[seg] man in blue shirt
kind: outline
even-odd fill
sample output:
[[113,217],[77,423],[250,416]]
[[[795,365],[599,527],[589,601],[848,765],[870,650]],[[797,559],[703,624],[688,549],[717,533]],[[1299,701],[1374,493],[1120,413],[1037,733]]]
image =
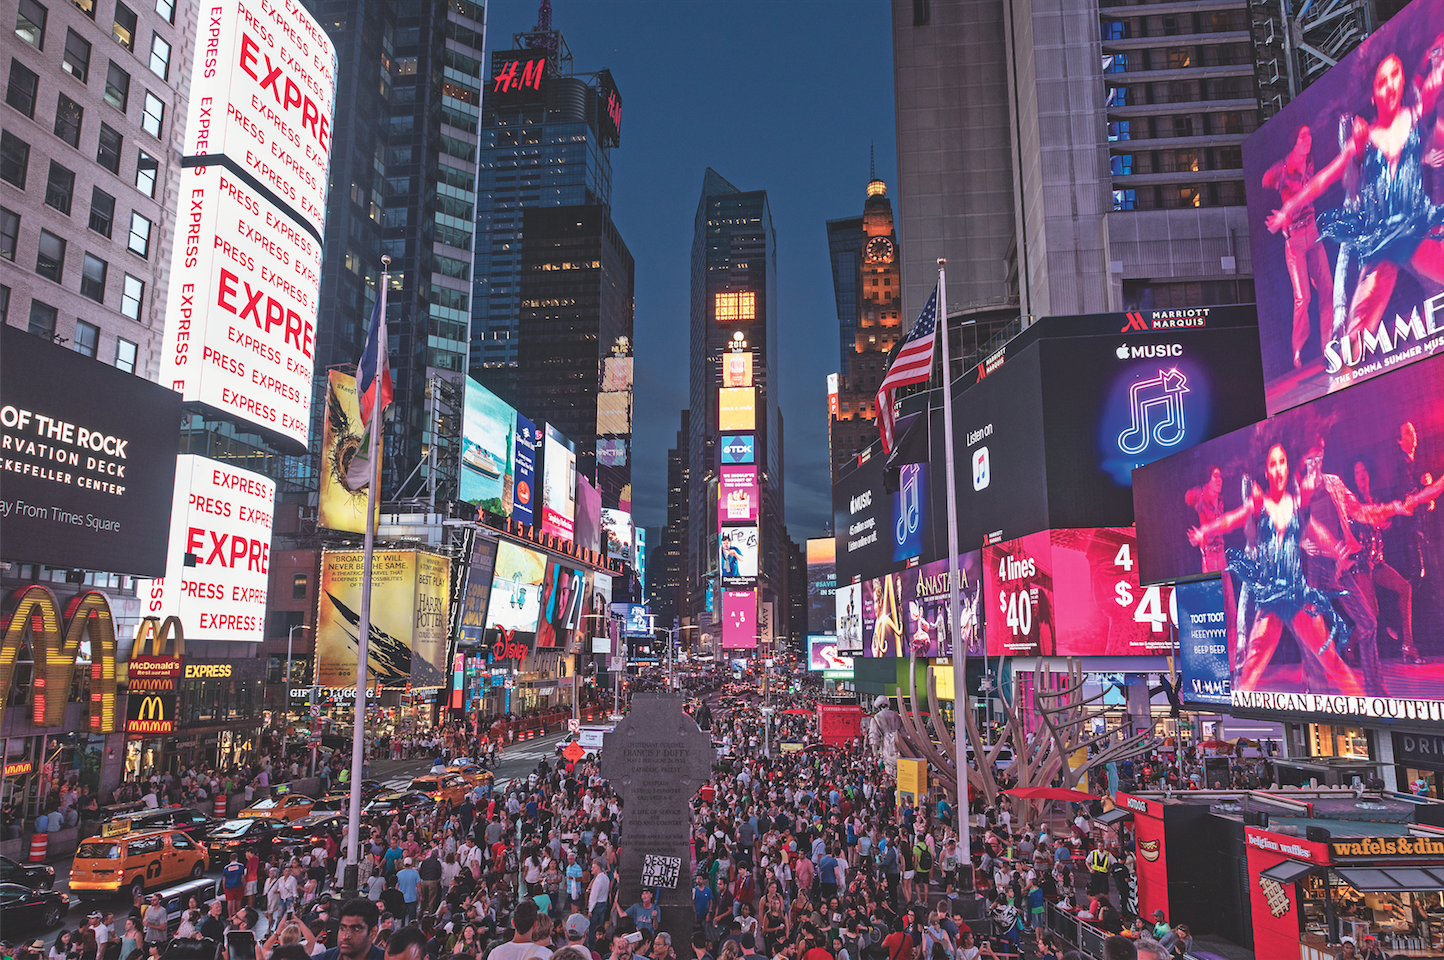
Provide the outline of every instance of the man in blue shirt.
[[417,919],[418,899],[418,892],[420,879],[419,872],[414,868],[412,859],[408,857],[404,859],[402,869],[397,872],[396,878],[397,886],[403,896],[405,907],[403,925],[413,922]]
[[643,929],[655,934],[660,924],[660,908],[653,903],[653,897],[651,889],[643,889],[641,893],[641,902],[633,905],[626,910],[626,916],[631,918],[639,929]]
[[713,896],[705,875],[699,874],[695,877],[695,882],[692,894],[696,921],[699,928],[706,930],[711,917],[713,901]]

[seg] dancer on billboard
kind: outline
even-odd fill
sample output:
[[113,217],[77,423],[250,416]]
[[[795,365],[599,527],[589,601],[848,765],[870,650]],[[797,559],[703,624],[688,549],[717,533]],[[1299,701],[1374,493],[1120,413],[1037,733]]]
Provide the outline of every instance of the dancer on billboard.
[[871,649],[873,657],[885,657],[896,656],[902,654],[904,625],[899,607],[899,598],[894,584],[901,581],[892,575],[885,575],[872,581],[876,614]]
[[1353,169],[1359,176],[1359,198],[1318,216],[1319,233],[1350,248],[1361,258],[1360,272],[1349,307],[1345,350],[1355,350],[1353,338],[1363,332],[1375,333],[1403,266],[1430,285],[1444,284],[1444,242],[1430,234],[1444,222],[1444,207],[1431,202],[1424,181],[1426,123],[1433,116],[1444,77],[1444,60],[1431,49],[1427,72],[1417,87],[1417,104],[1404,106],[1405,69],[1398,55],[1390,54],[1379,63],[1373,78],[1371,96],[1375,114],[1372,124],[1360,116],[1352,118],[1351,129],[1338,156],[1290,195],[1267,219],[1268,230],[1275,233],[1290,228],[1319,195]]
[[[1326,253],[1320,241],[1312,201],[1301,203],[1282,228],[1285,238],[1285,260],[1293,291],[1293,321],[1292,338],[1293,364],[1296,370],[1301,367],[1301,352],[1309,336],[1310,285],[1317,289],[1321,352],[1331,338],[1334,293],[1333,278]],[[1315,174],[1312,152],[1312,132],[1306,124],[1298,128],[1293,150],[1263,175],[1263,185],[1279,192],[1285,204],[1306,187]]]
[[[1414,643],[1412,610],[1413,596],[1412,585],[1400,573],[1387,563],[1384,554],[1382,533],[1391,523],[1387,520],[1381,523],[1355,523],[1355,534],[1362,546],[1359,560],[1367,571],[1373,606],[1378,609],[1377,589],[1381,588],[1394,593],[1397,598],[1402,637],[1401,657],[1407,663],[1420,664],[1424,662]],[[1371,477],[1364,461],[1357,461],[1353,468],[1358,498],[1365,505],[1373,504]]]
[[[1223,476],[1220,468],[1215,465],[1209,467],[1209,480],[1202,485],[1189,489],[1185,494],[1185,503],[1198,513],[1200,524],[1205,524],[1220,517],[1226,512],[1223,500]],[[1226,566],[1224,537],[1220,535],[1208,538],[1198,545],[1202,555],[1202,572],[1221,572]]]
[[1238,607],[1243,612],[1252,602],[1253,621],[1238,632],[1247,638],[1234,683],[1234,690],[1257,690],[1278,646],[1284,625],[1289,625],[1302,655],[1304,671],[1303,692],[1361,695],[1365,692],[1357,674],[1340,658],[1335,645],[1347,637],[1347,627],[1331,606],[1329,596],[1305,581],[1300,536],[1313,491],[1311,482],[1303,487],[1291,478],[1288,455],[1278,442],[1267,448],[1265,467],[1268,488],[1266,492],[1245,477],[1245,502],[1237,508],[1188,531],[1189,541],[1199,547],[1208,539],[1249,525],[1253,543],[1247,550],[1227,550],[1228,571],[1239,579],[1242,586]]

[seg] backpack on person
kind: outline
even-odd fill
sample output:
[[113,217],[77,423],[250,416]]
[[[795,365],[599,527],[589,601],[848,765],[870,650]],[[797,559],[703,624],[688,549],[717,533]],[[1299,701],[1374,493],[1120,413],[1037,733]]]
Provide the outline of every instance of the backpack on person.
[[915,854],[916,871],[924,873],[929,873],[933,868],[933,856],[929,847],[924,843],[920,843],[916,845]]

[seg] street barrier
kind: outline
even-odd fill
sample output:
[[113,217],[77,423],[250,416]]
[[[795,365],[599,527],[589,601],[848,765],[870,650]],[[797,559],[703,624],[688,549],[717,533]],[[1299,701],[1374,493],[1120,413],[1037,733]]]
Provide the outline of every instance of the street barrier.
[[48,847],[48,834],[43,832],[38,832],[33,835],[30,845],[29,854],[29,862],[34,863],[42,863],[46,858]]

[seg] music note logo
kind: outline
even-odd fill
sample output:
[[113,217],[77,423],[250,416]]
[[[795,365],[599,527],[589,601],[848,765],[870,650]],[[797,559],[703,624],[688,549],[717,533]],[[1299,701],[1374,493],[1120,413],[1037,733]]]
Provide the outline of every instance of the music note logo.
[[1119,450],[1130,455],[1139,454],[1153,442],[1165,447],[1174,446],[1182,442],[1186,433],[1184,396],[1188,391],[1186,375],[1176,369],[1159,370],[1157,377],[1135,382],[1130,388],[1129,399],[1131,426],[1117,436]]
[[988,448],[984,446],[977,449],[972,455],[972,474],[974,490],[979,492],[989,486],[990,480],[990,461]]
[[895,544],[903,547],[918,530],[920,523],[920,487],[921,466],[917,464],[908,464],[901,467],[898,512],[895,524]]

